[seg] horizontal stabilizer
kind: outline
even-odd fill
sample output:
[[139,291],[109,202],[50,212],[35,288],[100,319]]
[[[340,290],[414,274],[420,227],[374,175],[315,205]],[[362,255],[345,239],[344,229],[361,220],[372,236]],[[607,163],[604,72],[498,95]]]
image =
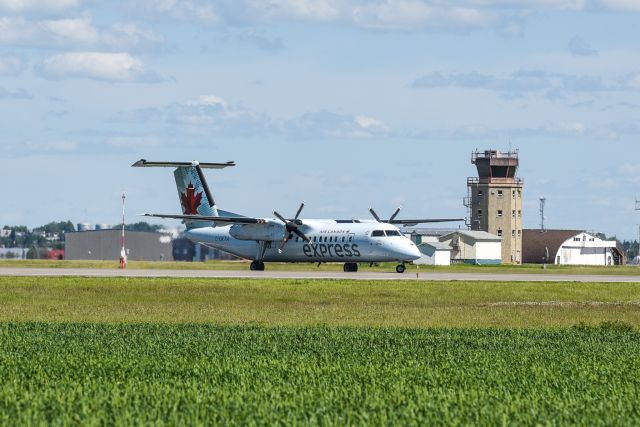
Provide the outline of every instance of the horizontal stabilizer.
[[201,163],[196,161],[186,162],[163,162],[149,161],[142,159],[134,163],[131,167],[194,167],[199,165],[201,168],[220,169],[232,166],[236,166],[234,161],[230,161],[223,163]]
[[145,213],[139,215],[142,216],[163,218],[180,219],[188,221],[205,221],[227,223],[252,224],[262,224],[268,222],[264,219],[245,217],[234,217],[212,216],[190,215],[164,214],[158,214]]

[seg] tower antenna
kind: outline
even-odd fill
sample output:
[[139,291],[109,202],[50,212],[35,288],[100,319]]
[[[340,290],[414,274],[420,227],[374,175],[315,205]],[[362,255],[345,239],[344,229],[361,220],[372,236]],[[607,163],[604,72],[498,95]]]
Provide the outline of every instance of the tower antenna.
[[541,232],[542,232],[546,231],[544,222],[545,218],[544,213],[546,201],[546,197],[542,196],[541,195],[539,199],[540,201],[540,205],[539,209],[540,215],[540,228]]
[[125,200],[126,196],[124,192],[122,194],[122,218],[121,241],[120,264],[121,270],[126,268],[127,259],[125,245]]

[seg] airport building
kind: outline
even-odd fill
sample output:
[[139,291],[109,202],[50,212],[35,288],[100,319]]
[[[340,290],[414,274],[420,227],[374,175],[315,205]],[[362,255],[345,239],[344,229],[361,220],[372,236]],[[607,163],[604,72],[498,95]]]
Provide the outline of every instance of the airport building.
[[451,258],[452,248],[449,244],[441,242],[425,242],[418,245],[417,246],[423,256],[417,260],[413,261],[414,264],[421,265],[432,265],[447,266],[451,264]]
[[471,163],[476,165],[478,176],[467,178],[468,195],[463,201],[468,210],[467,225],[471,231],[483,231],[502,238],[501,253],[501,262],[518,264],[522,263],[522,206],[523,180],[515,176],[519,165],[518,151],[503,152],[495,150],[487,150],[483,152],[476,151],[472,153]]
[[602,266],[621,265],[625,263],[624,251],[615,240],[608,241],[602,239],[591,233],[579,230],[550,230],[528,229],[523,231],[523,262],[528,263],[545,263],[563,265],[598,265]]
[[482,231],[475,231],[455,229],[444,229],[412,228],[403,230],[405,235],[415,242],[422,254],[421,258],[415,261],[414,264],[431,265],[449,265],[453,263],[464,263],[480,265],[493,265],[501,263],[502,249],[502,238],[496,235]]
[[463,263],[481,265],[496,265],[501,264],[502,246],[502,238],[496,235],[482,231],[475,231],[459,230],[441,237],[440,236],[439,241],[446,244],[452,248],[451,259],[451,263]]
[[[65,234],[65,260],[119,260],[121,248],[121,230],[117,229],[101,230],[70,232]],[[172,236],[164,233],[152,232],[127,231],[125,235],[126,240],[125,245],[129,260],[157,261],[172,260]]]

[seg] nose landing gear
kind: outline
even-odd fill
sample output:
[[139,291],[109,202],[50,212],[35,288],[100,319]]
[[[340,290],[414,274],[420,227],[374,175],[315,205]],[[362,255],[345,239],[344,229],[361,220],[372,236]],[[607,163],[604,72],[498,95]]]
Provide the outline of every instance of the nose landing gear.
[[344,272],[357,272],[358,268],[358,264],[356,263],[345,263],[343,269]]
[[396,272],[399,273],[404,273],[406,269],[405,264],[403,263],[396,266]]

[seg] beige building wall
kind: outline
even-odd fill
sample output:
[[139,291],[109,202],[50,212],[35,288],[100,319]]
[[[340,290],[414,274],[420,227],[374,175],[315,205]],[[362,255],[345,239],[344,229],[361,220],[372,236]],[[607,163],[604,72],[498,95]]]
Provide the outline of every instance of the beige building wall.
[[522,263],[522,193],[523,187],[521,183],[517,181],[500,183],[487,183],[473,182],[469,183],[471,198],[471,230],[485,231],[502,237],[502,263]]

